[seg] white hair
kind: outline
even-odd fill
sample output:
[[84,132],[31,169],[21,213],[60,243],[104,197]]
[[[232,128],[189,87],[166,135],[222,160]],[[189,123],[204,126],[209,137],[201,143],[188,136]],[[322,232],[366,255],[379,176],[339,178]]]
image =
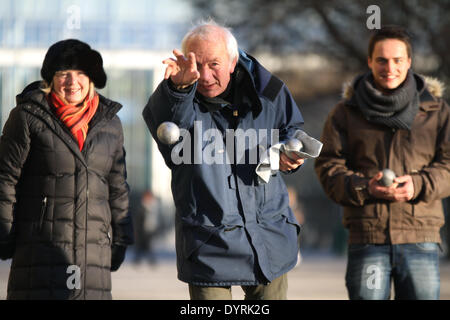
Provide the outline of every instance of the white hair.
[[210,35],[216,30],[218,29],[222,31],[225,38],[225,42],[229,57],[231,63],[238,60],[239,56],[238,45],[236,39],[232,33],[230,28],[220,25],[210,18],[205,21],[201,21],[194,26],[184,37],[181,44],[181,48],[184,55],[188,54],[187,50],[187,45],[190,39],[194,37],[199,37],[203,39],[210,39]]

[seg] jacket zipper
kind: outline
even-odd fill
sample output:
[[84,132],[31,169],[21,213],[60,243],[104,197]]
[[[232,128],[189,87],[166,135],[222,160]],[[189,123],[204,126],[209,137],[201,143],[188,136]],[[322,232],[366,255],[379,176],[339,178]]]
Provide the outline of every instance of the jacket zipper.
[[[84,297],[86,300],[86,294],[87,286],[86,288],[87,278],[87,274],[86,276],[87,268],[87,244],[87,240],[88,220],[88,210],[89,194],[89,190],[87,187],[86,194],[86,204],[85,223],[85,241],[84,245],[85,247],[84,251],[85,255],[84,264],[85,275],[84,280]],[[88,177],[88,171],[86,168],[87,172],[86,171],[87,177]],[[86,184],[89,185],[88,182],[88,178],[87,179]]]
[[[390,166],[390,160],[395,137],[398,131],[394,128],[391,129],[392,134],[391,137],[387,156],[387,160],[386,167],[389,168]],[[391,230],[392,222],[391,224],[392,219],[390,202],[387,202],[388,218],[388,237],[390,242],[391,240]],[[378,212],[376,217],[380,218],[382,212]],[[381,207],[377,210],[381,211]]]
[[84,299],[86,299],[87,279],[86,273],[87,271],[87,241],[88,219],[88,215],[89,193],[89,173],[87,161],[87,147],[86,140],[87,142],[87,138],[86,136],[83,152],[82,152],[86,162],[86,201],[85,222],[85,234],[84,251],[85,255],[84,260],[84,270],[85,274],[84,281]]
[[[245,212],[243,206],[239,189],[238,176],[237,168],[238,170],[237,161],[237,151],[236,153],[237,143],[236,136],[234,135],[233,140],[234,138],[234,157],[233,161],[232,170],[234,176],[236,189],[236,194],[238,202],[238,207],[241,207],[242,211],[241,216],[245,226],[246,220]],[[238,127],[241,120],[239,117],[238,109],[234,109],[232,112],[231,124],[235,134]]]

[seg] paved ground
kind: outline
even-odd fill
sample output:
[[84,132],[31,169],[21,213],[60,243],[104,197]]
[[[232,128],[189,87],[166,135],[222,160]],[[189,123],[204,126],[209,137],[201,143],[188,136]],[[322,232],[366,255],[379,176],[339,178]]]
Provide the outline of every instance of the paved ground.
[[[143,263],[135,265],[128,261],[123,264],[119,271],[113,274],[113,299],[132,299],[161,300],[188,299],[187,285],[176,278],[176,268],[173,254],[165,254],[154,267]],[[327,255],[305,254],[300,265],[291,271],[288,275],[289,281],[288,298],[298,300],[336,300],[347,299],[347,295],[344,282],[344,276],[346,262],[344,258],[337,258]],[[441,299],[450,300],[450,262],[441,260]],[[9,270],[9,262],[1,261],[0,266],[0,299],[5,299],[7,281]],[[243,299],[243,294],[241,288],[237,287],[233,289],[233,299]]]

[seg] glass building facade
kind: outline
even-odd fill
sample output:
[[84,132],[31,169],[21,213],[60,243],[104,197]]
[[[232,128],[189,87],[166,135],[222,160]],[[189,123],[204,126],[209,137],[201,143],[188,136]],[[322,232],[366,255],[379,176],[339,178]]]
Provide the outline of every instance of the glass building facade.
[[108,78],[107,85],[99,93],[124,105],[119,114],[123,124],[127,157],[128,180],[133,193],[139,194],[146,189],[152,189],[163,198],[170,198],[170,176],[161,158],[141,116],[142,110],[155,87],[162,79],[164,67],[161,60],[171,55],[171,50],[180,46],[182,37],[191,24],[190,8],[187,2],[180,0],[135,0],[131,1],[121,0],[0,0],[0,124],[2,128],[11,110],[15,105],[15,97],[29,83],[40,79],[40,68],[48,47],[59,40],[70,38],[76,38],[86,42],[101,53]]

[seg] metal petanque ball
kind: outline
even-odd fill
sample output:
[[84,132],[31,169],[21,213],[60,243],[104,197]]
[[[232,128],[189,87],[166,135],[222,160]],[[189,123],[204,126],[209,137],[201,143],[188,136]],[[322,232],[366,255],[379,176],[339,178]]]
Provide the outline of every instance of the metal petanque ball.
[[159,126],[157,130],[157,136],[159,140],[163,143],[167,145],[171,145],[175,143],[179,140],[180,135],[180,131],[178,126],[174,123],[172,122],[164,122],[159,125]]
[[383,175],[379,182],[382,185],[388,187],[392,185],[395,178],[396,178],[396,174],[390,169],[387,168],[382,170]]
[[303,145],[301,141],[297,139],[293,138],[294,139],[290,139],[286,145],[287,149],[291,151],[301,151],[301,150],[303,147]]
[[291,156],[291,152],[294,151],[301,151],[303,148],[303,143],[299,140],[295,138],[291,138],[285,145],[286,155],[290,158],[296,158]]

